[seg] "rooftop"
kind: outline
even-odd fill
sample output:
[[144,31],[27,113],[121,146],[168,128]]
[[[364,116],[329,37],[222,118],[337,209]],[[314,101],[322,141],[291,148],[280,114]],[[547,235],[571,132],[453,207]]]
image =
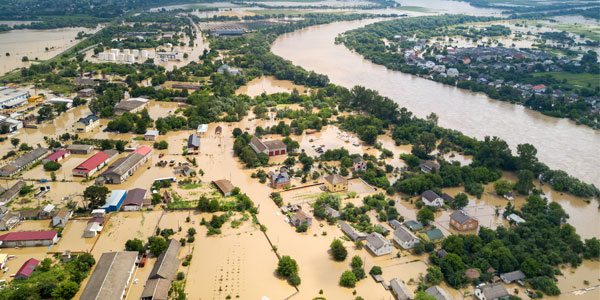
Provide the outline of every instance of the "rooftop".
[[338,174],[333,174],[324,178],[326,181],[333,185],[335,185],[348,182],[348,180],[342,176]]
[[0,236],[0,242],[16,241],[37,240],[45,240],[54,239],[57,235],[57,231],[25,231],[21,232],[14,232],[3,234],[5,235]]
[[75,168],[74,167],[73,171],[84,171],[88,172],[97,167],[111,157],[107,154],[103,152],[98,152],[83,162]]
[[141,206],[143,203],[144,198],[146,194],[146,190],[144,189],[139,188],[135,188],[128,191],[124,200],[122,204],[123,206],[132,205]]
[[95,300],[99,299],[106,300],[121,300],[124,289],[131,276],[138,253],[131,251],[124,251],[120,252],[104,252],[98,261],[92,274],[79,300]]
[[54,161],[55,160],[63,156],[68,153],[68,151],[64,149],[61,149],[45,157],[45,159]]
[[387,244],[389,244],[389,241],[384,237],[380,234],[376,232],[372,232],[372,233],[368,235],[366,239],[367,243],[368,244],[372,245],[375,249],[379,249],[383,247]]
[[461,224],[461,225],[471,221],[475,219],[474,218],[470,216],[465,212],[462,210],[456,210],[458,211],[454,211],[450,216],[450,218]]
[[224,179],[220,180],[217,180],[213,182],[217,187],[223,194],[227,194],[231,193],[234,188],[233,184],[228,180]]

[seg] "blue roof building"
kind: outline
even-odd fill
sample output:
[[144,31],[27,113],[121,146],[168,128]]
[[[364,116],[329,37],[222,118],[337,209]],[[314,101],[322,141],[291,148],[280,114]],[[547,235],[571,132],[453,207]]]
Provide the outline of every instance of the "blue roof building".
[[112,211],[118,211],[120,207],[126,196],[127,192],[126,190],[113,190],[103,206],[102,205],[102,209],[104,209],[106,213],[108,213]]
[[93,115],[88,115],[88,116],[84,118],[81,118],[77,121],[86,125],[90,125],[89,124],[99,120],[99,118],[97,116]]

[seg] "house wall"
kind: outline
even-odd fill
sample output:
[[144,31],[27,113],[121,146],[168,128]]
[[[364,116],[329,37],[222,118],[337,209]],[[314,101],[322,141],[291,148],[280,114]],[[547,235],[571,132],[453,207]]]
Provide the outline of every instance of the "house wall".
[[137,211],[141,210],[141,206],[133,205],[125,205],[127,206],[122,206],[122,210],[125,211]]
[[462,225],[457,222],[453,219],[450,220],[450,225],[451,225],[456,229],[460,231],[470,230],[477,229],[478,227],[478,221],[474,220],[469,221]]
[[348,189],[348,183],[344,183],[335,185],[332,184],[327,181],[325,181],[325,185],[330,192],[334,192],[345,191]]

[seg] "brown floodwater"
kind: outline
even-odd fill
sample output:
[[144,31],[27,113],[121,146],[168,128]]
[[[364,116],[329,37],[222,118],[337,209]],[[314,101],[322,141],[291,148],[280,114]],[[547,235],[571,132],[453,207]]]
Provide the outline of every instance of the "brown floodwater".
[[[26,56],[31,60],[36,58],[43,60],[51,58],[59,54],[80,41],[75,39],[78,32],[82,31],[86,33],[91,33],[95,32],[101,28],[91,29],[78,27],[66,28],[42,30],[31,30],[27,29],[19,30],[14,30],[0,33],[0,54],[0,74],[3,74],[16,68],[28,66],[29,62],[22,62],[22,57]],[[7,52],[11,56],[5,56]]]
[[271,76],[261,76],[263,77],[256,78],[250,81],[245,85],[240,87],[236,92],[237,95],[241,94],[245,94],[251,97],[254,97],[262,94],[263,92],[268,94],[284,92],[291,93],[293,89],[297,89],[299,93],[305,93],[307,90],[307,88],[303,86],[294,84],[293,82],[286,80],[278,80]]
[[378,20],[364,20],[360,21],[341,22],[311,27],[280,36],[273,44],[272,51],[295,64],[328,76],[332,82],[348,87],[360,85],[379,91],[382,95],[390,97],[400,105],[406,107],[420,117],[424,117],[434,111],[439,117],[439,126],[460,130],[467,135],[482,138],[486,136],[498,136],[506,140],[514,151],[518,143],[530,143],[537,147],[539,159],[552,168],[561,169],[587,182],[600,185],[600,156],[597,151],[600,144],[600,132],[584,126],[579,126],[568,120],[549,117],[517,105],[491,99],[480,93],[474,93],[396,71],[392,71],[368,61],[358,54],[350,51],[343,45],[335,45],[334,40],[337,35],[349,30],[361,27]]

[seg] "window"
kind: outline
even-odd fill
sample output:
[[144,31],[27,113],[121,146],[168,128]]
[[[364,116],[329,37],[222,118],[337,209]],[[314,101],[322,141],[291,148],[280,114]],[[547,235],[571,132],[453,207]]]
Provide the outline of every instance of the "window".
[[473,227],[473,223],[470,223],[469,226],[469,228],[472,228]]

